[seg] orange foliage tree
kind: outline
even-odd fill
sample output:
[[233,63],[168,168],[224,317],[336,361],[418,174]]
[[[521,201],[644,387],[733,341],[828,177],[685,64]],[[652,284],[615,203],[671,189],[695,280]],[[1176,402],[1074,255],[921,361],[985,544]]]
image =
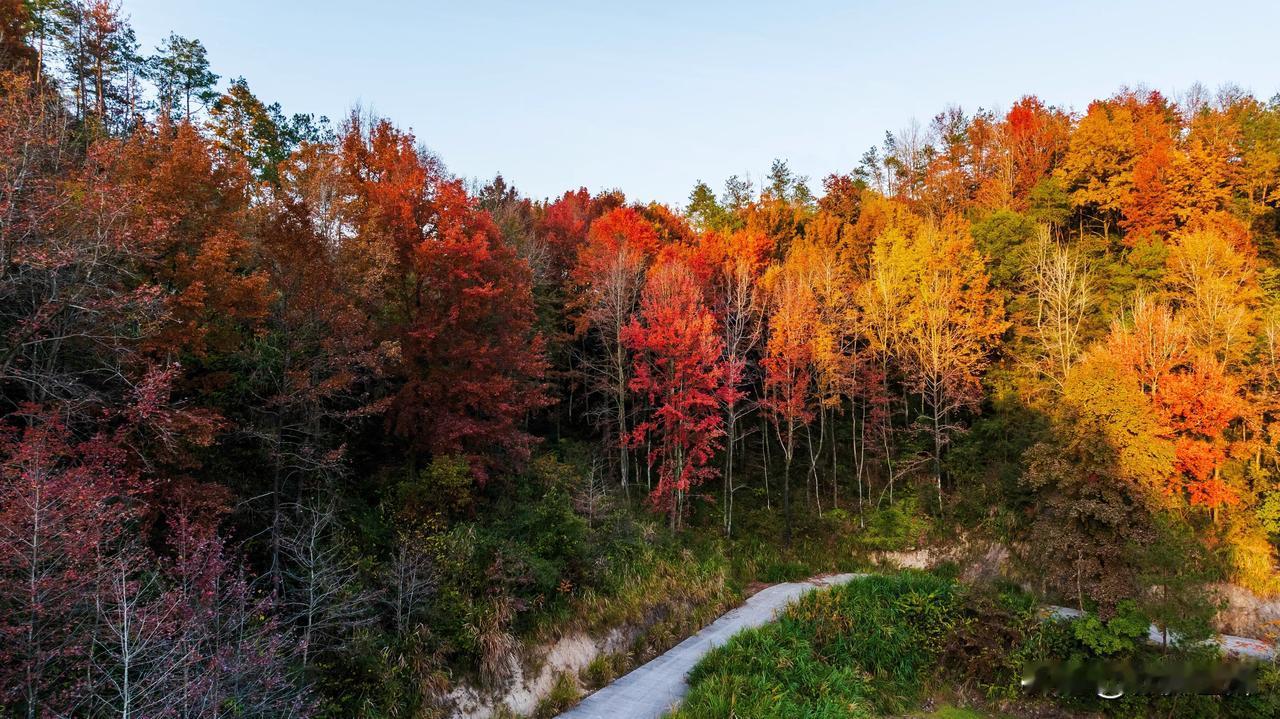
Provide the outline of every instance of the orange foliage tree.
[[791,469],[800,432],[808,426],[814,417],[813,372],[814,347],[812,343],[817,306],[811,289],[798,267],[790,262],[779,267],[772,268],[766,280],[770,292],[768,324],[769,335],[761,364],[764,371],[761,405],[772,424],[784,457],[783,498],[784,522],[784,542],[789,545],[792,537]]

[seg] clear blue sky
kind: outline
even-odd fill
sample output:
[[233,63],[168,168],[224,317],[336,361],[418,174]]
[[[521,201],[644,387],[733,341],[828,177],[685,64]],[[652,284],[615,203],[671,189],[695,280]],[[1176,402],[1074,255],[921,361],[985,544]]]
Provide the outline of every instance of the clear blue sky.
[[226,78],[243,75],[260,98],[281,102],[287,113],[305,111],[340,118],[357,102],[411,129],[459,175],[485,179],[500,171],[523,192],[538,199],[570,188],[623,189],[631,199],[683,203],[696,179],[719,189],[730,174],[764,175],[772,158],[783,157],[815,186],[829,172],[851,170],[865,149],[916,117],[922,124],[945,106],[1005,108],[1023,94],[1035,93],[1048,103],[1083,108],[1089,100],[1140,83],[1175,95],[1198,81],[1211,89],[1231,81],[1265,99],[1280,91],[1280,2],[1051,2],[643,2],[476,2],[415,2],[398,0],[122,0],[147,51],[171,30],[204,41],[216,72]]

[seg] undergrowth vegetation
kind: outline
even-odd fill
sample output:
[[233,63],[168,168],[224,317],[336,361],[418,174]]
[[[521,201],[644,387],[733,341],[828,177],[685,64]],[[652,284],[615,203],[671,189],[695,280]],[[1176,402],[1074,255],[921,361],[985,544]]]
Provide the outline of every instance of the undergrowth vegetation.
[[1078,621],[1043,621],[1032,596],[1013,586],[972,587],[935,574],[909,572],[893,575],[872,575],[829,590],[812,592],[787,609],[775,623],[743,632],[710,654],[690,673],[690,695],[670,719],[717,719],[729,717],[826,719],[899,715],[932,703],[933,696],[958,697],[970,707],[943,707],[942,714],[1009,716],[1105,715],[1119,717],[1280,717],[1280,674],[1272,664],[1259,671],[1257,693],[1249,696],[1125,696],[1115,701],[1068,694],[1028,695],[1020,685],[1027,668],[1052,661],[1071,667],[1122,661],[1136,664],[1162,657],[1213,662],[1217,652],[1201,646],[1159,647],[1144,643],[1149,619],[1131,602],[1106,621],[1091,614]]
[[682,708],[674,716],[682,719],[731,717],[834,717],[869,716],[906,709],[921,690],[921,677],[937,652],[943,635],[957,614],[958,594],[954,583],[925,574],[904,574],[896,576],[870,577],[835,588],[806,595],[780,617],[777,622],[739,634],[700,663],[690,675],[691,691]]
[[[768,509],[742,509],[738,535],[731,538],[702,521],[701,513],[714,514],[714,505],[695,513],[695,521],[679,535],[620,500],[591,513],[582,511],[588,447],[566,439],[536,457],[517,483],[485,486],[481,499],[491,508],[482,515],[468,514],[464,505],[457,515],[439,518],[440,530],[417,535],[415,542],[427,551],[424,564],[433,579],[431,600],[413,620],[424,622],[432,631],[403,637],[375,631],[362,631],[336,662],[325,662],[326,681],[343,688],[325,710],[349,715],[376,714],[398,705],[448,715],[444,705],[432,709],[432,698],[461,683],[500,692],[510,683],[509,657],[536,665],[543,647],[578,631],[600,642],[613,631],[627,637],[622,651],[594,662],[579,676],[579,689],[597,687],[673,646],[740,602],[758,584],[804,579],[820,573],[865,570],[870,550],[912,548],[932,526],[910,497],[860,517],[847,511],[797,512],[792,544],[786,547]],[[409,497],[433,497],[431,507],[449,506],[449,488],[466,484],[457,467],[437,461],[407,480],[388,478],[401,505],[415,506]],[[372,552],[391,554],[396,548],[396,514],[374,507],[358,512],[366,520],[352,527],[352,542]],[[368,595],[385,578],[373,571],[353,573],[348,592]]]

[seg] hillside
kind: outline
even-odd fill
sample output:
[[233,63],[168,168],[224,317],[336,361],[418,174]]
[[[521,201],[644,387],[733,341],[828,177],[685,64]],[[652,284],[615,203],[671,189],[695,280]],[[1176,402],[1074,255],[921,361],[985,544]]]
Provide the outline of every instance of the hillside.
[[[979,693],[987,710],[1017,705],[1021,658],[1146,656],[1126,628],[1155,626],[1193,642],[1220,631],[1272,639],[1280,611],[1280,102],[1228,87],[1173,96],[1127,87],[1075,109],[1029,94],[1002,111],[948,109],[868,150],[860,164],[812,183],[780,158],[759,182],[735,174],[718,190],[700,181],[678,207],[572,186],[551,199],[529,198],[505,179],[466,180],[396,120],[358,109],[338,120],[286,112],[240,79],[219,78],[199,40],[172,35],[152,52],[142,48],[116,2],[0,0],[0,714],[7,716],[446,717],[518,694],[521,712],[549,714],[675,645],[767,584],[877,568],[887,556],[927,555],[932,573],[876,581],[895,597],[867,604],[852,586],[805,600],[783,622],[746,633],[695,671],[687,717],[723,716],[729,696],[745,716],[902,714]],[[1023,610],[1043,603],[1074,607],[1094,634],[1034,627]],[[1202,716],[1242,716],[1239,703],[1204,699]],[[874,647],[857,644],[879,616],[887,633]],[[1015,623],[1017,636],[996,633],[993,616]]]

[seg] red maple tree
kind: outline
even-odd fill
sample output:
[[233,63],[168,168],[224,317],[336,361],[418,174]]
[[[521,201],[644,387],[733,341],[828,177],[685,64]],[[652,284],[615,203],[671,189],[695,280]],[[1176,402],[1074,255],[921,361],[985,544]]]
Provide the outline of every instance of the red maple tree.
[[717,470],[708,464],[720,446],[724,417],[719,408],[736,392],[736,377],[728,377],[722,357],[723,345],[715,321],[689,268],[673,261],[657,266],[650,274],[637,316],[624,328],[623,341],[635,354],[631,390],[645,397],[652,409],[650,416],[635,427],[628,440],[634,446],[650,445],[648,462],[659,467],[659,481],[649,497],[655,507],[668,513],[672,529],[679,529],[689,493],[701,483],[716,476]]
[[381,119],[365,131],[359,118],[353,117],[341,142],[343,176],[348,185],[345,213],[361,232],[348,240],[346,258],[355,274],[368,311],[380,321],[383,335],[398,342],[403,383],[392,398],[389,420],[392,429],[419,450],[432,454],[466,454],[479,477],[485,474],[486,464],[498,460],[497,449],[519,460],[526,457],[533,438],[522,429],[526,413],[548,402],[541,379],[546,369],[540,339],[534,332],[534,308],[529,268],[505,242],[490,216],[478,208],[459,180],[447,176],[437,160],[418,151],[414,137]]

